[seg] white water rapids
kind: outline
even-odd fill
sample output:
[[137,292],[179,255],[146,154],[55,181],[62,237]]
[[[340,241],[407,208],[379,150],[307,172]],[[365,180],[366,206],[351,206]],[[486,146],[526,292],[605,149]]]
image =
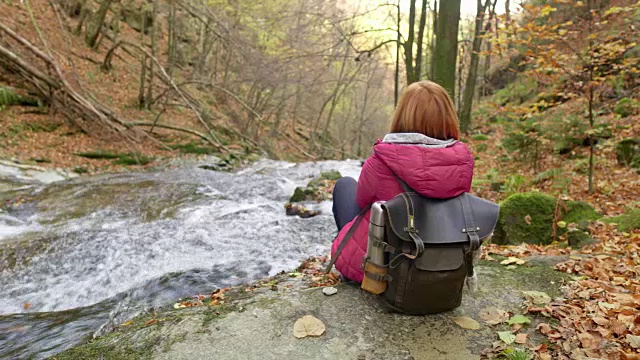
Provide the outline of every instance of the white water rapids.
[[75,344],[89,334],[150,307],[167,305],[181,297],[251,280],[294,268],[308,256],[328,253],[331,241],[336,232],[329,202],[313,205],[322,210],[322,215],[308,219],[285,216],[283,205],[295,189],[323,171],[338,170],[345,176],[358,177],[361,162],[353,160],[296,164],[262,159],[248,168],[232,173],[204,170],[194,166],[153,172],[106,175],[77,179],[45,185],[33,185],[32,195],[36,200],[0,213],[0,250],[28,240],[37,251],[25,254],[15,249],[15,257],[0,264],[0,358],[42,357],[51,355]]

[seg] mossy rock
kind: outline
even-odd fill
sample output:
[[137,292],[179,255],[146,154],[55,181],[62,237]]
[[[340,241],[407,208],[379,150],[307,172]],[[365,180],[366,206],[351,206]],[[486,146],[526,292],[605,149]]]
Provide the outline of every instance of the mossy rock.
[[600,219],[602,215],[598,213],[592,206],[585,202],[577,201],[569,201],[564,204],[564,209],[561,216],[562,220],[568,223],[573,223],[578,224],[581,228],[585,228],[585,223],[588,224],[588,222]]
[[598,242],[592,238],[588,233],[579,229],[572,229],[567,232],[566,237],[568,245],[574,247],[581,247]]
[[[513,194],[503,201],[501,205],[500,216],[493,239],[496,244],[519,244],[523,242],[535,244],[548,244],[552,241],[553,227],[554,221],[561,220],[567,223],[575,223],[585,229],[589,222],[602,217],[589,204],[572,200],[564,204],[560,219],[555,218],[557,200],[548,194],[535,192]],[[562,234],[563,229],[559,229],[558,235]]]
[[315,188],[319,187],[326,186],[328,182],[338,181],[337,180],[342,177],[342,176],[339,171],[330,171],[326,172],[322,172],[317,178],[315,178],[308,182],[307,187],[311,187]]
[[290,197],[289,202],[291,203],[307,201],[312,200],[315,193],[317,189],[313,188],[305,187],[296,187],[292,196]]
[[618,230],[625,232],[630,231],[636,229],[640,229],[640,208],[635,208],[621,215],[613,217],[603,219],[602,221],[608,223],[616,223]]
[[331,190],[334,182],[342,177],[339,171],[326,171],[328,172],[323,172],[317,177],[308,182],[307,187],[297,187],[294,192],[289,201],[291,203],[318,200],[325,200],[330,199]]
[[523,243],[546,244],[550,243],[552,235],[552,226],[554,219],[554,214],[556,203],[556,199],[549,195],[536,192],[530,192],[528,193],[520,193],[514,194],[505,199],[501,204],[500,216],[498,222],[496,231],[493,238],[493,242],[500,244],[518,244]]
[[332,171],[322,172],[319,177],[319,179],[325,180],[329,180],[336,181],[342,177],[341,173],[339,171],[333,170]]
[[634,166],[640,167],[640,139],[636,138],[630,138],[620,141],[617,145],[615,151],[617,160],[620,165],[627,166]]

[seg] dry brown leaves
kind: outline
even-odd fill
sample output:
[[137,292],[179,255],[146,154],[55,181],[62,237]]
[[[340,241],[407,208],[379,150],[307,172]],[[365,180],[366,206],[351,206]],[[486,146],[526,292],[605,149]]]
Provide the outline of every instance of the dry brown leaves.
[[[564,298],[543,306],[527,303],[525,313],[540,314],[557,319],[558,323],[554,325],[543,323],[537,326],[538,331],[549,338],[554,352],[554,359],[579,359],[586,358],[609,359],[640,359],[640,259],[638,255],[640,248],[640,231],[629,233],[619,233],[613,226],[597,223],[591,228],[593,236],[599,239],[600,243],[576,250],[554,246],[539,246],[526,244],[501,247],[490,244],[485,251],[485,258],[491,258],[491,254],[513,257],[524,257],[532,255],[570,255],[569,259],[556,265],[556,269],[571,274],[575,274],[575,281],[569,282],[564,289]],[[538,352],[538,358],[545,358]]]

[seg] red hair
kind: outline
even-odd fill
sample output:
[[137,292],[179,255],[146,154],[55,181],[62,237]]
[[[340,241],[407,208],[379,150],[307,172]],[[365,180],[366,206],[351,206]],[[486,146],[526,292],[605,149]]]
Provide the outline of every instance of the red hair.
[[439,85],[431,81],[421,81],[409,85],[403,92],[400,98],[392,120],[390,132],[394,133],[409,132],[421,133],[427,136],[443,140],[452,139],[459,140],[459,128],[458,119],[451,99],[445,89]]

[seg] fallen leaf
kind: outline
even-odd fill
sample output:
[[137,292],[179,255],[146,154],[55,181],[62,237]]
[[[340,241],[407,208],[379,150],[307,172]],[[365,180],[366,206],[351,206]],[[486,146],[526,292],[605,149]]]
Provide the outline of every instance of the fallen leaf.
[[598,347],[600,343],[601,342],[592,335],[592,334],[584,332],[582,332],[577,334],[577,336],[583,348],[588,349],[594,349]]
[[469,317],[465,316],[460,316],[462,317],[453,317],[452,319],[456,324],[465,329],[476,330],[480,328],[480,324],[475,320]]
[[490,308],[485,308],[480,311],[479,315],[486,323],[490,325],[494,325],[505,322],[509,319],[509,313],[503,310],[493,307],[488,307]]
[[524,218],[524,219],[527,224],[527,225],[531,225],[531,223],[532,219],[530,215],[526,215]]
[[524,344],[526,343],[528,334],[524,333],[520,333],[515,336],[515,342],[519,344]]
[[508,345],[512,344],[515,341],[516,337],[517,336],[513,335],[510,331],[500,331],[502,332],[498,332],[498,335],[501,340]]
[[158,321],[157,319],[152,319],[147,321],[144,324],[144,326],[148,326],[159,322]]
[[527,324],[531,322],[532,321],[528,318],[522,315],[518,314],[519,315],[515,315],[509,319],[507,323],[510,325],[517,324]]
[[548,345],[545,343],[541,344],[540,344],[532,348],[529,349],[536,352],[547,352],[548,350]]
[[534,304],[540,305],[544,305],[548,304],[552,300],[550,296],[544,292],[536,291],[523,291],[523,293],[528,300]]
[[627,334],[626,337],[627,342],[629,343],[631,347],[636,348],[640,348],[640,336],[630,335],[632,334]]
[[550,354],[546,352],[542,352],[544,353],[539,353],[539,359],[542,360],[552,360],[552,358]]
[[597,324],[602,326],[606,326],[610,325],[610,321],[607,319],[603,317],[593,317],[592,320]]
[[320,336],[325,332],[326,328],[323,322],[311,315],[306,315],[294,322],[293,335],[297,338],[303,338],[309,336]]
[[513,264],[521,265],[525,264],[526,261],[522,259],[515,257],[509,257],[506,259],[501,261],[500,264],[504,265],[508,265]]
[[133,324],[133,320],[130,320],[126,322],[122,324],[120,325],[122,326],[129,326]]
[[545,323],[541,323],[535,328],[538,330],[544,335],[548,334],[551,330],[551,328],[549,324]]
[[26,310],[28,309],[33,305],[29,303],[24,303],[23,307],[25,311]]

